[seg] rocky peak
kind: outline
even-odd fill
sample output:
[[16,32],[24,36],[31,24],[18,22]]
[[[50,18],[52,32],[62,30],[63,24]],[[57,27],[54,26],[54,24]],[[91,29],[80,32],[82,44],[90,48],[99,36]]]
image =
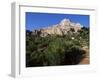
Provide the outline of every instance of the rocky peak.
[[[39,31],[37,32],[40,32],[40,36],[43,37],[47,36],[48,35],[53,35],[54,34],[61,35],[65,34],[64,35],[68,33],[70,30],[71,32],[72,27],[74,30],[74,32],[78,32],[76,31],[81,30],[82,26],[80,23],[74,23],[70,21],[71,20],[64,18],[66,19],[60,20],[62,21],[58,24],[49,26],[49,27],[42,29]],[[36,33],[36,32],[35,31],[35,33]]]
[[60,23],[61,26],[69,26],[71,22],[69,21],[71,20],[64,18],[66,19],[63,19]]

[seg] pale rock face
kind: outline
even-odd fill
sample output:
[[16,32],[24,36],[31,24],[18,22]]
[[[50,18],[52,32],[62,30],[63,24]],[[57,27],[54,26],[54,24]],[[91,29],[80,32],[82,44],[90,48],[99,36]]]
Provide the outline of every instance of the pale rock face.
[[79,23],[76,23],[75,27],[74,28],[76,33],[79,29],[80,31],[83,26]]
[[71,23],[70,26],[73,27],[76,25],[75,23]]
[[76,23],[76,25],[75,26],[79,27],[83,27],[80,23]]
[[53,34],[62,35],[62,33],[60,29],[61,28],[55,27],[51,27],[53,28],[45,29],[46,30],[41,30],[41,33],[50,34],[48,35]]
[[72,27],[75,31],[76,33],[79,29],[80,31],[82,26],[83,27],[80,23],[74,23],[72,22],[68,19],[63,19],[60,23],[52,26],[46,27],[48,28],[42,29],[40,30],[41,34],[40,35],[41,37],[45,37],[45,36],[54,34],[59,35],[67,34],[68,32],[68,30],[69,32]]
[[66,19],[63,19],[60,23],[61,26],[69,26],[70,24],[70,20],[65,18]]

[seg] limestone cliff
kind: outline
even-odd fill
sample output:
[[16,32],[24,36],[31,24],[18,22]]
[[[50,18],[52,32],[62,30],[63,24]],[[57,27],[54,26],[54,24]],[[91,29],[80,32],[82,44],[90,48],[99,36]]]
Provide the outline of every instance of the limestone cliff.
[[54,35],[52,34],[59,35],[64,35],[68,33],[69,31],[73,31],[75,33],[80,30],[82,30],[80,29],[84,26],[79,23],[74,23],[70,21],[71,20],[64,18],[66,19],[63,19],[60,23],[46,28],[38,30],[37,33],[39,31],[40,32],[40,36],[43,37],[47,36],[48,35]]

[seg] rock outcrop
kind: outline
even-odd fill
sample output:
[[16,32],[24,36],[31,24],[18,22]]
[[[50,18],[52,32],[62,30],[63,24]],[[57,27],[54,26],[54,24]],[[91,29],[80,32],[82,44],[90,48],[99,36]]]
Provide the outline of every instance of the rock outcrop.
[[36,31],[37,33],[39,30],[40,34],[38,34],[42,37],[44,37],[48,35],[53,35],[53,34],[57,35],[61,35],[61,36],[66,34],[70,31],[73,31],[71,32],[75,33],[80,30],[82,30],[80,29],[84,26],[79,23],[74,23],[70,21],[71,20],[64,18],[66,19],[63,19],[60,23],[46,28],[38,30],[38,31]]

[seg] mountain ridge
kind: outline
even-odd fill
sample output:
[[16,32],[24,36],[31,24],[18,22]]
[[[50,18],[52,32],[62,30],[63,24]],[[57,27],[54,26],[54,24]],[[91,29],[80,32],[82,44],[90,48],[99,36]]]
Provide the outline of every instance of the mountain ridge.
[[38,30],[33,30],[32,33],[34,34],[38,34],[42,37],[44,37],[48,35],[54,35],[52,34],[60,35],[61,36],[66,34],[71,31],[75,33],[79,31],[80,30],[82,30],[80,29],[84,26],[79,23],[74,23],[69,20],[70,19],[64,18],[64,19],[60,21],[61,22],[55,25],[49,26],[47,28],[43,28]]

